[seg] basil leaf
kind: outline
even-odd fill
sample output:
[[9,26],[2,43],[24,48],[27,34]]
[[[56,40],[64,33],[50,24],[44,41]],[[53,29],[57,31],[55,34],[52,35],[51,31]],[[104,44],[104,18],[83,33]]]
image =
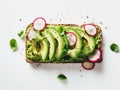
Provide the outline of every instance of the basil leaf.
[[24,31],[23,30],[19,32],[18,31],[18,35],[22,40],[24,37]]
[[58,26],[57,29],[60,35],[64,35],[65,33],[63,26]]
[[14,51],[16,51],[18,47],[17,46],[17,41],[15,39],[11,39],[10,42],[10,48]]
[[60,74],[56,77],[61,80],[66,80],[67,78],[64,74]]
[[114,52],[119,52],[119,46],[117,44],[113,43],[110,45],[110,49]]

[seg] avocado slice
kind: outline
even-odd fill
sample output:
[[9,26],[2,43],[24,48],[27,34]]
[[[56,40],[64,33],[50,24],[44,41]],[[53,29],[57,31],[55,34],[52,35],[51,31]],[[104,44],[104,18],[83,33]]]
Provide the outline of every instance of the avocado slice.
[[48,30],[50,29],[45,29],[43,33],[43,36],[44,34],[49,43],[49,60],[52,61],[54,59],[55,55],[55,41],[54,37],[50,31]]
[[47,58],[49,51],[49,44],[47,39],[43,39],[40,44],[40,52],[39,50],[38,55],[40,55],[42,60],[43,60],[43,62],[47,60]]
[[36,31],[36,37],[31,40],[33,41],[27,41],[27,49],[28,47],[27,52],[27,56],[30,60],[31,59],[35,61],[39,61],[44,62],[48,59],[49,47],[49,42],[48,41],[44,36],[40,35],[40,32]]
[[94,37],[90,36],[85,33],[86,32],[82,30],[78,30],[79,33],[83,39],[83,48],[82,52],[80,56],[88,56],[94,51],[95,47],[95,41]]
[[56,41],[57,42],[54,44],[58,44],[56,46],[56,51],[55,56],[57,60],[59,60],[64,56],[65,50],[64,52],[65,44],[64,37],[60,35],[58,31],[56,30],[57,28],[56,29],[54,25],[53,27],[51,26],[50,25],[49,30],[52,34],[54,37]]
[[66,35],[62,36],[64,37],[65,45],[66,50],[68,51],[69,47],[69,43],[67,39]]
[[65,45],[66,52],[69,48],[69,43],[65,34],[65,28],[64,27],[66,26],[60,25],[55,27],[59,34],[59,35],[63,36]]
[[38,45],[37,41],[34,37],[32,40],[32,43],[33,53],[36,54],[38,53],[37,49],[37,45]]
[[68,55],[74,59],[77,59],[79,55],[82,51],[82,39],[80,35],[76,29],[68,26],[67,28],[66,26],[66,32],[73,32],[77,37],[77,41],[74,47],[74,48],[69,49],[68,54]]
[[29,41],[26,42],[27,47],[26,56],[27,58],[35,61],[40,61],[41,59],[41,55],[38,55],[37,50],[35,49],[37,49],[35,45],[37,44],[32,42],[35,42],[33,41],[31,42]]

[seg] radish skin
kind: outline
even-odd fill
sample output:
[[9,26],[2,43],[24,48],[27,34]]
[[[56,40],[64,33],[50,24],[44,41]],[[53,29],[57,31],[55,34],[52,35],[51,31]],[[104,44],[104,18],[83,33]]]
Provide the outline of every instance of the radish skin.
[[87,61],[86,61],[82,63],[82,67],[87,70],[91,70],[95,67],[95,63]]
[[27,34],[29,40],[32,41],[32,39],[36,37],[36,34],[34,30],[32,29],[28,32],[28,36]]
[[77,40],[77,36],[72,32],[67,32],[67,34],[66,35],[69,42],[69,45],[72,46],[76,44]]
[[32,24],[35,30],[44,30],[44,29],[46,26],[46,21],[43,17],[39,17],[35,19]]
[[88,60],[92,62],[97,62],[101,59],[102,55],[102,53],[100,49],[96,49],[92,55],[88,56]]
[[87,34],[91,36],[96,36],[97,32],[96,26],[93,24],[84,24],[83,27],[84,25],[84,29]]

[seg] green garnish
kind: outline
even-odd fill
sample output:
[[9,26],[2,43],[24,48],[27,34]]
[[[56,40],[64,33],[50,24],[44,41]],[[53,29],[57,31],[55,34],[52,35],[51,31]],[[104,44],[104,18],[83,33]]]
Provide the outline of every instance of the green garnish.
[[16,51],[18,49],[17,45],[17,41],[15,39],[11,39],[10,42],[10,48],[14,51]]
[[117,44],[113,43],[110,45],[110,49],[114,52],[119,52],[119,46]]
[[65,32],[63,26],[58,26],[57,29],[60,35],[64,35]]
[[60,74],[56,77],[61,80],[66,80],[67,78],[64,74]]
[[19,32],[18,31],[18,35],[22,40],[24,37],[24,31],[23,30]]

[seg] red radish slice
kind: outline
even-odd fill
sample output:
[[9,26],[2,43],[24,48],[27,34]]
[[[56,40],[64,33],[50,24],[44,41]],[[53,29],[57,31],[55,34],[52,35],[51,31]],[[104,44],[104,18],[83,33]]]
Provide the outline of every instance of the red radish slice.
[[77,36],[72,32],[67,32],[67,34],[66,35],[69,42],[70,47],[71,46],[75,45],[75,44],[77,41]]
[[46,20],[44,18],[40,17],[36,18],[33,22],[33,26],[35,30],[44,30],[44,29],[46,26]]
[[35,39],[36,34],[34,30],[32,28],[28,33],[28,39],[31,41],[34,37]]
[[88,35],[95,36],[97,34],[97,30],[95,25],[93,24],[85,24],[84,27],[84,29]]
[[90,61],[86,61],[82,63],[82,67],[87,70],[90,70],[94,68],[95,67],[95,63],[89,62]]
[[100,49],[96,49],[92,55],[88,56],[88,60],[92,62],[97,62],[101,59],[102,53]]

